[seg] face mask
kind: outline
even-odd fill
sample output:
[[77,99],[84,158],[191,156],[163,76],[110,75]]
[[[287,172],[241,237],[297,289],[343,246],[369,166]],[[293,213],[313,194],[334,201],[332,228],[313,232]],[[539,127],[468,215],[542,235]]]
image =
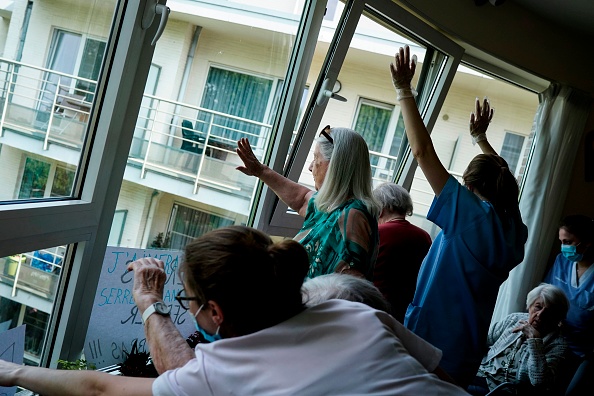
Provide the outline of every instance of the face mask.
[[194,323],[195,327],[197,330],[203,337],[207,342],[211,343],[217,341],[221,339],[221,337],[219,333],[220,325],[217,329],[215,335],[208,334],[203,328],[202,329],[198,323],[196,318],[204,306],[204,305],[205,304],[201,305],[197,311],[191,318]]
[[561,252],[565,258],[569,260],[569,261],[578,262],[582,260],[583,258],[583,254],[579,253],[577,253],[577,246],[575,245],[568,245],[562,244],[561,247]]

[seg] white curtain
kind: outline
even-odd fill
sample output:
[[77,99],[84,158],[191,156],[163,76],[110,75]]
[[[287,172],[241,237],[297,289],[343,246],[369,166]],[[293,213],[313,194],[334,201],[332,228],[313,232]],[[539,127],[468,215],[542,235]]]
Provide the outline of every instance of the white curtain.
[[534,119],[535,143],[533,152],[520,202],[520,208],[523,220],[527,226],[529,235],[525,248],[525,256],[523,262],[511,271],[509,279],[500,287],[497,303],[493,315],[492,322],[501,321],[508,313],[525,311],[526,294],[541,282],[544,276],[552,245],[557,237],[558,227],[570,180],[575,159],[591,106],[591,98],[568,87],[553,84],[540,95],[540,103]]

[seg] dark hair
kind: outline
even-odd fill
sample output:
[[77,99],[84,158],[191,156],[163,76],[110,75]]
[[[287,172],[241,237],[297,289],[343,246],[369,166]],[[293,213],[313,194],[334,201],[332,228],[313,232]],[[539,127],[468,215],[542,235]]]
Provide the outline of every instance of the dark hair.
[[594,220],[587,216],[583,215],[569,215],[564,218],[561,222],[559,228],[563,228],[576,237],[583,243],[589,243],[593,242],[594,236]]
[[277,324],[293,316],[303,308],[300,289],[309,267],[308,255],[302,245],[292,239],[274,243],[269,236],[258,230],[243,226],[231,226],[214,230],[195,239],[186,246],[184,260],[180,268],[188,293],[197,297],[197,303],[202,304],[210,300],[216,301],[224,313],[224,321],[234,334],[239,335],[249,334]]
[[559,228],[563,228],[568,232],[573,235],[579,240],[581,244],[586,245],[590,244],[590,246],[586,248],[583,254],[585,260],[590,262],[594,261],[594,249],[591,245],[594,241],[594,220],[588,216],[582,215],[569,215],[564,218],[561,223]]
[[500,156],[493,154],[478,154],[470,163],[464,172],[463,177],[464,183],[468,186],[470,186],[491,203],[503,224],[508,225],[510,219],[520,220],[520,215],[518,200],[519,196],[519,189],[516,179],[510,171],[507,162]]

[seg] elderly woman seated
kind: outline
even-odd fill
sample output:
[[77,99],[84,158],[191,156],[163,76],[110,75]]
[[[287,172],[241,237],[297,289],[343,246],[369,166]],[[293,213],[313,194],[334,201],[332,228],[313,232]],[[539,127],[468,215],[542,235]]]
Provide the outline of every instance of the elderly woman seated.
[[566,316],[569,306],[568,299],[562,290],[552,285],[543,283],[538,286],[528,293],[526,304],[528,309],[528,313],[512,313],[503,320],[494,324],[489,331],[487,342],[489,349],[487,354],[483,359],[475,380],[468,390],[472,395],[484,395],[499,385],[506,382],[515,382],[519,387],[536,388],[543,391],[554,386],[556,377],[567,350],[567,344],[565,339],[560,333],[560,323]]

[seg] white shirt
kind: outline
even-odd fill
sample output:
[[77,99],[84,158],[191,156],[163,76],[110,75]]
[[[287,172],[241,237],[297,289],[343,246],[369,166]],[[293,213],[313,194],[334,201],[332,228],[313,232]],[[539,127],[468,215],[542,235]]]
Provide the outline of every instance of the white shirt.
[[199,344],[196,348],[196,357],[181,368],[165,372],[153,382],[153,395],[386,395],[451,395],[466,394],[462,389],[440,380],[429,372],[436,368],[441,358],[441,351],[415,335],[386,313],[374,310],[365,305],[341,300],[330,300],[310,308],[280,324],[249,335],[220,340],[210,344]]

